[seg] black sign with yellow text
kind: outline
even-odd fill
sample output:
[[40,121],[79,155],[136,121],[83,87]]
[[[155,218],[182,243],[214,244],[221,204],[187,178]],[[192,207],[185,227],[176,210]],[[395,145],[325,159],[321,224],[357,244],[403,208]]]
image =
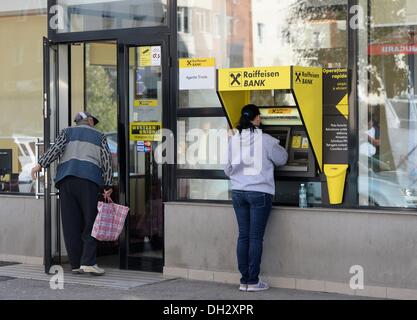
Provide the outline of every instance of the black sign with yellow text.
[[323,69],[323,149],[324,163],[339,164],[348,164],[348,122],[349,118],[348,105],[348,74],[347,69],[341,68],[332,68],[330,69]]

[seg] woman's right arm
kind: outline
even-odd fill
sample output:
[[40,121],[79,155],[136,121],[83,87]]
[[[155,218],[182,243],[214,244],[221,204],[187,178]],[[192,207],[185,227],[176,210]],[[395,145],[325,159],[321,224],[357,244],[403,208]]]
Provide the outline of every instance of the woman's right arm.
[[271,138],[272,141],[269,148],[269,153],[271,161],[273,162],[275,166],[280,166],[285,165],[288,159],[288,154],[285,148],[284,148],[279,144],[279,140],[276,139],[272,137]]

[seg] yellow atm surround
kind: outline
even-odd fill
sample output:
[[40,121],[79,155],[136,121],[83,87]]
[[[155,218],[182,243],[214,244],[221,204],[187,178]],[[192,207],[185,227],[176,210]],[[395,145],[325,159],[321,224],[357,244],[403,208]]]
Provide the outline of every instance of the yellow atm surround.
[[218,94],[227,115],[230,127],[235,127],[239,120],[241,108],[245,105],[250,103],[251,99],[251,91],[258,90],[282,90],[286,92],[291,92],[300,114],[321,173],[323,169],[322,142],[322,123],[323,115],[322,96],[323,92],[322,87],[322,68],[314,67],[283,66],[279,67],[265,67],[243,68],[218,69]]
[[348,166],[342,165],[324,164],[323,153],[323,114],[324,110],[323,101],[323,69],[318,67],[282,66],[278,67],[262,67],[218,69],[217,74],[217,92],[228,119],[229,125],[234,128],[239,121],[241,108],[245,105],[251,103],[251,92],[255,90],[281,90],[291,93],[298,109],[317,163],[320,173],[324,173],[327,177],[327,183],[329,194],[329,200],[330,204],[339,204],[342,202],[345,180],[345,173]]

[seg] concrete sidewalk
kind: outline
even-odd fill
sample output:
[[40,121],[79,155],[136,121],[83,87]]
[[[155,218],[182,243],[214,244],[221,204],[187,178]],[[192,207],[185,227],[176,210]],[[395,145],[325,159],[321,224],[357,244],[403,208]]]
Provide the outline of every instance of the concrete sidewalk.
[[[134,283],[130,286],[120,286],[117,282],[112,282],[112,279],[128,278],[135,279],[135,271],[109,270],[108,274],[101,277],[96,277],[89,275],[71,275],[66,272],[64,276],[64,288],[54,290],[50,288],[49,277],[40,271],[34,270],[32,266],[20,266],[21,268],[26,267],[28,272],[17,271],[15,276],[11,276],[0,267],[0,300],[18,299],[31,300],[145,300],[270,300],[365,300],[371,298],[335,294],[272,288],[263,292],[252,293],[240,292],[236,285],[178,279],[164,279],[161,274],[154,274],[153,281]],[[142,279],[150,274],[137,272],[137,277]],[[72,279],[71,283],[65,282],[65,277]],[[80,278],[74,280],[74,276]]]
[[366,300],[366,297],[350,296],[334,294],[322,293],[285,289],[280,289],[272,288],[267,291],[255,293],[238,292],[236,285],[219,284],[211,282],[207,282],[184,280],[180,279],[168,280],[154,284],[141,286],[125,290],[121,289],[107,288],[92,286],[68,284],[64,286],[63,290],[54,290],[50,289],[49,282],[36,280],[16,279],[0,277],[0,300],[259,300]]

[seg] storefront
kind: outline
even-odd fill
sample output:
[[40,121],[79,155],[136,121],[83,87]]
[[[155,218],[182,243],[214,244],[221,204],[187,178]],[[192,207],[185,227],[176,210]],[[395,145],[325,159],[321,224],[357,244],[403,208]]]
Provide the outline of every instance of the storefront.
[[[209,58],[211,71],[233,68],[303,66],[328,70],[341,70],[347,73],[346,102],[338,115],[346,118],[345,128],[348,138],[344,148],[343,161],[348,167],[342,201],[334,206],[328,198],[327,180],[310,134],[287,135],[289,147],[296,147],[293,137],[300,136],[300,147],[311,145],[312,168],[305,174],[276,174],[277,187],[273,210],[265,239],[263,270],[273,285],[294,288],[352,293],[349,284],[351,266],[360,266],[364,269],[365,289],[356,294],[386,296],[396,288],[417,290],[415,261],[417,232],[416,208],[417,153],[415,79],[417,10],[411,1],[359,0],[232,0],[90,1],[61,0],[51,1],[5,1],[0,6],[1,71],[0,90],[0,153],[2,163],[0,205],[0,260],[52,264],[66,256],[59,229],[59,201],[51,179],[54,168],[41,177],[39,186],[30,179],[30,169],[43,149],[42,143],[51,144],[60,129],[71,124],[74,114],[83,109],[99,116],[113,154],[117,201],[132,208],[124,231],[118,243],[101,243],[99,251],[103,264],[123,268],[162,271],[167,275],[228,282],[238,279],[235,254],[236,231],[229,182],[222,169],[220,142],[217,150],[209,149],[207,137],[214,130],[228,130],[232,123],[218,91],[219,79],[206,86],[190,88],[182,85],[180,76],[181,58]],[[291,107],[289,95],[269,90],[258,90],[248,101],[264,107]],[[161,164],[155,152],[160,144],[154,130],[159,128],[169,129],[174,140],[172,160]],[[307,184],[309,209],[298,209],[298,188],[301,183]],[[335,115],[324,112],[318,117],[324,126]],[[330,101],[336,96],[325,86],[319,92]],[[304,161],[304,154],[294,151],[294,159]],[[302,121],[297,129],[310,126],[301,114]],[[323,148],[330,147],[331,141],[322,138]],[[341,150],[331,149],[330,156]]]

